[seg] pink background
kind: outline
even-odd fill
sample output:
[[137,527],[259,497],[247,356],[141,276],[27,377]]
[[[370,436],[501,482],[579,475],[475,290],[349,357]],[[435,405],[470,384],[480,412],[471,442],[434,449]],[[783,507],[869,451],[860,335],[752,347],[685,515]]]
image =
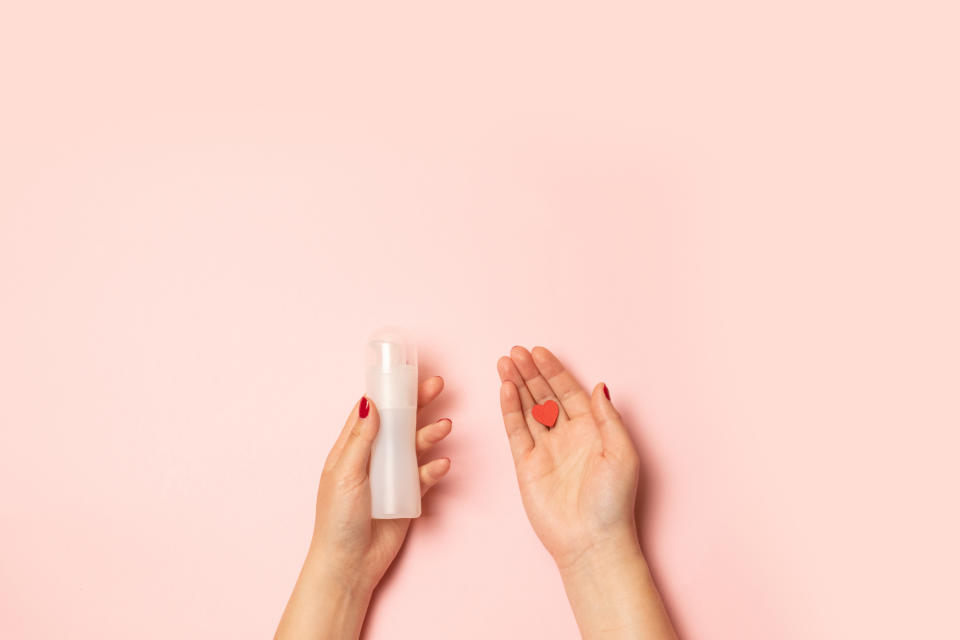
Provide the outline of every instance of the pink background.
[[957,618],[958,526],[960,135],[955,2],[928,2],[370,3],[40,2],[5,4],[0,21],[0,638],[262,638],[271,636],[305,553],[321,460],[362,387],[361,346],[367,332],[386,322],[407,325],[422,342],[423,373],[445,375],[449,390],[427,417],[452,416],[454,435],[437,453],[454,459],[450,476],[434,493],[370,611],[367,638],[575,638],[577,634],[558,577],[525,521],[499,416],[495,360],[515,343],[552,346],[586,385],[606,380],[636,435],[646,464],[642,532],[648,555],[683,636],[739,639],[960,637]]

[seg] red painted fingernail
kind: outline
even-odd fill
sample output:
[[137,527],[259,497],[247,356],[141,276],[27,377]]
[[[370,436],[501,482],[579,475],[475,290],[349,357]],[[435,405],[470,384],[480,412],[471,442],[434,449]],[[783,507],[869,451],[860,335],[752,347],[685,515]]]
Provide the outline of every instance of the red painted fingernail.
[[361,399],[358,412],[359,418],[364,419],[369,413],[369,402],[364,395]]
[[603,390],[604,394],[609,401],[610,399],[610,395],[609,390],[606,384],[603,385]]

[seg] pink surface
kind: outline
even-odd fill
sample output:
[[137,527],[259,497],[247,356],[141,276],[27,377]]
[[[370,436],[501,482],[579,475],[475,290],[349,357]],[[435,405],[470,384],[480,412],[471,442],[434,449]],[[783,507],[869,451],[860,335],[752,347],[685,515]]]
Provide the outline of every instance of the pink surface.
[[572,638],[578,636],[557,576],[523,516],[498,410],[495,360],[515,343],[550,345],[586,385],[605,380],[632,427],[646,460],[643,541],[671,609],[685,637],[745,639],[959,637],[956,615],[958,445],[960,136],[955,5],[947,2],[661,3],[382,3],[94,3],[32,2],[3,7],[0,24],[0,638],[265,638],[272,633],[306,550],[320,464],[347,412],[362,391],[361,342],[380,323],[406,324],[421,341],[424,374],[443,374],[449,390],[427,417],[452,416],[455,433],[437,454],[453,457],[451,476],[434,493],[371,610],[367,638]]

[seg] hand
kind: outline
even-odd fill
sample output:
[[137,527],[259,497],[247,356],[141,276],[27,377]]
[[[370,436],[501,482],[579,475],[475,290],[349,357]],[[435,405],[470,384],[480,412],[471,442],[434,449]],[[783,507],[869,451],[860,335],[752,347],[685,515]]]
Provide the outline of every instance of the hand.
[[[379,414],[372,401],[364,397],[354,407],[325,462],[319,484],[314,532],[307,559],[277,631],[276,638],[342,638],[357,637],[373,590],[400,549],[410,525],[410,519],[372,519],[368,466],[372,444],[379,428]],[[416,435],[416,450],[420,456],[449,434],[453,425],[448,418],[420,427]],[[426,494],[450,469],[450,459],[440,458],[420,465],[421,492]],[[443,388],[443,379],[434,376],[420,384],[418,398],[419,407],[425,406],[439,395]]]
[[[521,347],[513,347],[510,356],[497,361],[501,380],[500,399],[503,418],[515,464],[522,500],[532,527],[557,564],[583,638],[643,638],[651,640],[671,640],[676,637],[638,544],[634,510],[639,471],[639,457],[604,384],[598,384],[589,396],[547,348],[535,347],[531,353]],[[560,408],[556,424],[549,429],[532,418],[532,407],[553,399]]]
[[[318,492],[315,528],[311,549],[323,555],[330,571],[343,581],[356,581],[360,586],[373,589],[399,551],[410,525],[410,518],[371,520],[371,498],[368,469],[371,447],[379,427],[379,413],[371,400],[369,404],[369,414],[364,418],[359,417],[360,402],[355,406],[325,463]],[[418,457],[451,433],[452,424],[449,419],[443,419],[417,429],[416,446]],[[421,493],[425,493],[445,475],[450,467],[450,459],[440,458],[424,464],[420,467]],[[418,408],[426,407],[443,389],[442,377],[433,377],[423,382],[419,387]]]
[[[522,501],[533,529],[562,570],[573,565],[608,542],[637,543],[634,510],[639,469],[638,455],[629,435],[609,398],[604,384],[598,384],[589,396],[549,350],[539,346],[530,351],[514,346],[509,357],[502,357],[497,364],[501,380],[500,399],[504,422],[515,463]],[[557,402],[561,410],[554,427],[550,430],[531,416],[532,407],[551,399]]]

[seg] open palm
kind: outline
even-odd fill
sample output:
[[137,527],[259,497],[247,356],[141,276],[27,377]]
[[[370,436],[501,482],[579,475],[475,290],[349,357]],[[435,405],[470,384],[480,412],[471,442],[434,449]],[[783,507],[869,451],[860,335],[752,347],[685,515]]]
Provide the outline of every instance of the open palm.
[[[548,349],[536,346],[531,352],[522,347],[514,347],[509,356],[501,357],[497,366],[501,380],[500,399],[503,418],[515,464],[522,500],[531,525],[544,545],[560,566],[573,563],[592,547],[614,537],[636,537],[634,509],[639,467],[637,452],[618,414],[609,399],[605,385],[599,383],[589,396]],[[553,399],[561,408],[555,425],[550,429],[532,418],[533,406]]]

